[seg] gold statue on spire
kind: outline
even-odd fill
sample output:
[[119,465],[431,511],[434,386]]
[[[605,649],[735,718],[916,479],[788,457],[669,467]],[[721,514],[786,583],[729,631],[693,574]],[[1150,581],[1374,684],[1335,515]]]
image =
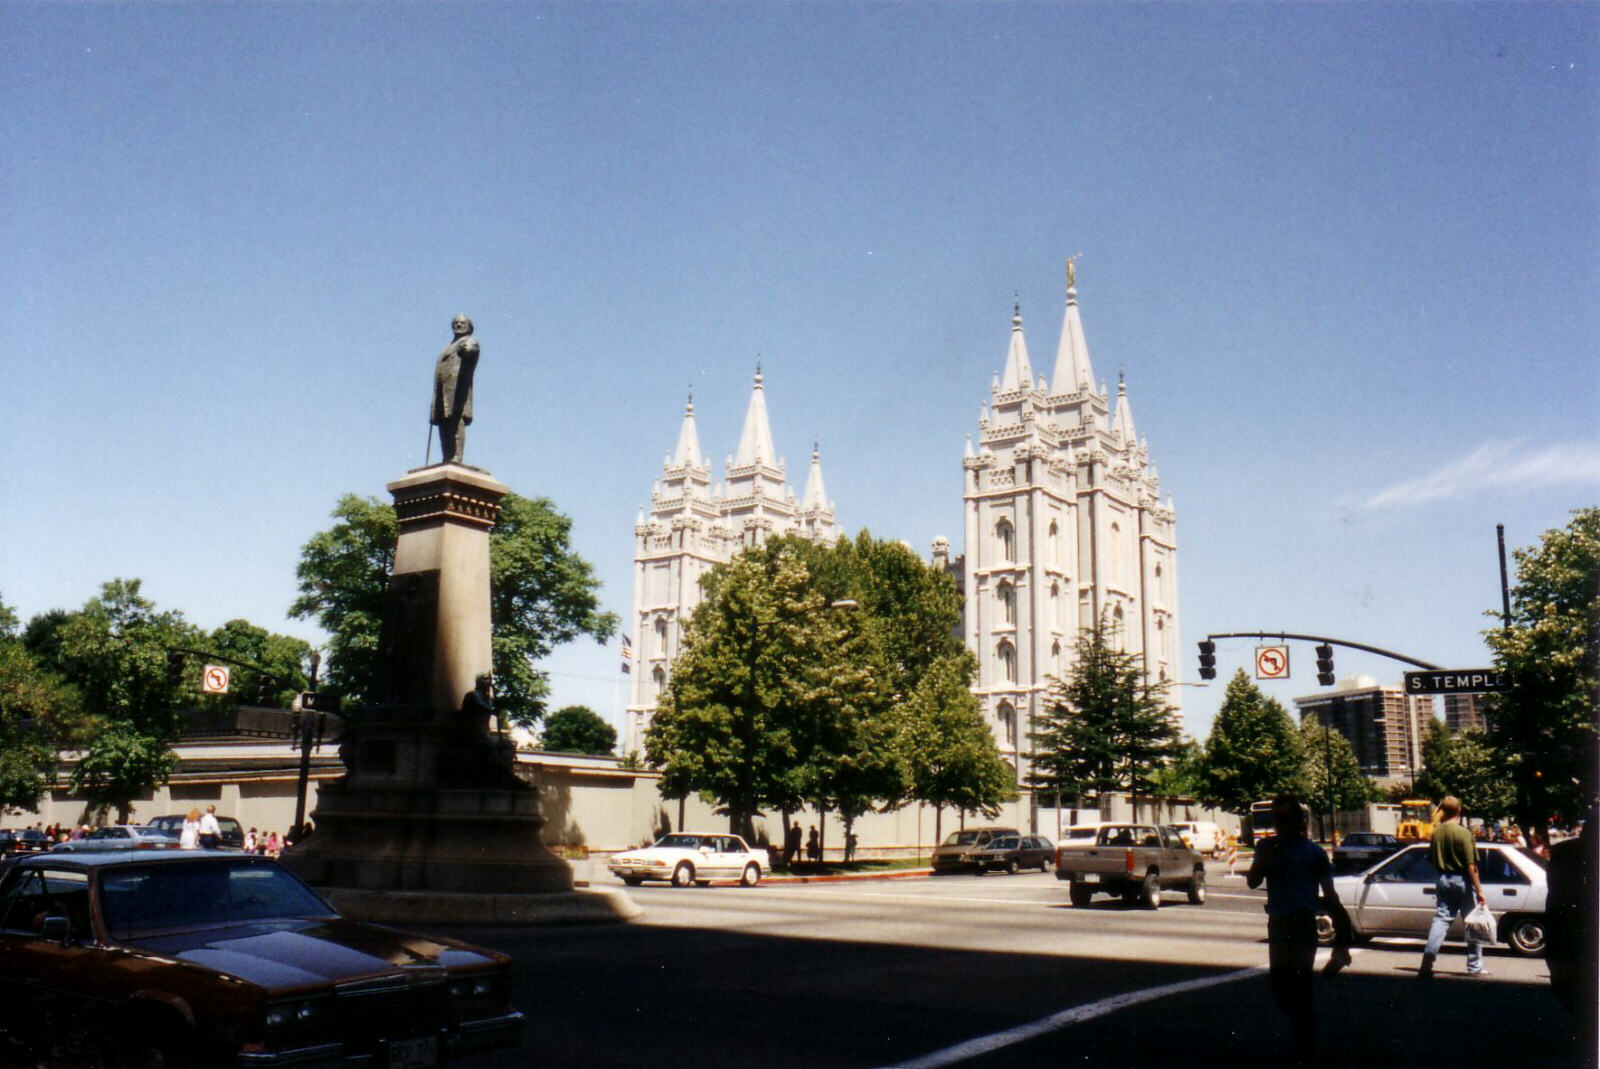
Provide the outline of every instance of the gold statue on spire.
[[1069,289],[1075,288],[1075,263],[1077,259],[1081,258],[1082,253],[1075,253],[1068,257],[1066,262],[1067,280]]

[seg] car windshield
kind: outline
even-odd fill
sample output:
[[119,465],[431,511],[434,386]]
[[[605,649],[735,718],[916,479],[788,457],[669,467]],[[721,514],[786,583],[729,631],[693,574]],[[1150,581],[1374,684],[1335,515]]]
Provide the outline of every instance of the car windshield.
[[957,831],[951,833],[944,841],[942,845],[947,846],[967,846],[982,840],[981,833],[974,831]]
[[104,872],[100,884],[103,920],[112,938],[126,938],[135,932],[246,921],[332,916],[331,909],[295,877],[275,865],[240,859],[121,867]]
[[703,845],[711,845],[709,837],[705,836],[689,834],[671,834],[664,836],[654,844],[658,847],[688,849],[697,849]]
[[1070,828],[1066,837],[1069,840],[1093,840],[1096,836],[1098,828],[1093,827]]

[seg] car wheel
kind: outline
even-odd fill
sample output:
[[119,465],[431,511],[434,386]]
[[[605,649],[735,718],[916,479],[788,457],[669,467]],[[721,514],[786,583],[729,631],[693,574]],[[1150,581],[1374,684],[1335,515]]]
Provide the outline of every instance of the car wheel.
[[1005,868],[1008,875],[1016,875],[1019,871],[1019,865],[1016,859],[1012,858],[1006,862]]
[[1197,867],[1187,889],[1187,895],[1189,903],[1197,905],[1203,904],[1206,899],[1206,877],[1203,868]]
[[1147,909],[1159,909],[1161,905],[1161,890],[1158,877],[1155,873],[1148,873],[1145,877],[1139,892],[1139,899]]
[[120,1069],[185,1069],[196,1064],[190,1048],[191,1038],[188,1023],[175,1012],[163,1011],[131,1012],[125,1018],[124,1035],[118,1039],[115,1063]]
[[686,887],[694,882],[694,870],[690,862],[680,862],[674,870],[671,882],[674,887]]
[[757,885],[760,879],[760,869],[758,864],[750,863],[744,869],[741,878],[741,886],[750,887]]
[[1053,868],[1053,862],[1051,858],[1047,857],[1041,861],[1040,869],[1041,873],[1046,874],[1050,873]]
[[1076,881],[1069,883],[1069,894],[1070,900],[1074,907],[1082,908],[1089,904],[1093,896],[1093,892],[1088,886]]
[[1546,940],[1545,924],[1541,916],[1513,915],[1508,917],[1502,922],[1501,939],[1517,953],[1524,956],[1538,956],[1544,952]]
[[1323,910],[1319,910],[1316,915],[1315,920],[1316,939],[1318,944],[1322,946],[1333,946],[1336,939],[1336,926],[1331,914]]

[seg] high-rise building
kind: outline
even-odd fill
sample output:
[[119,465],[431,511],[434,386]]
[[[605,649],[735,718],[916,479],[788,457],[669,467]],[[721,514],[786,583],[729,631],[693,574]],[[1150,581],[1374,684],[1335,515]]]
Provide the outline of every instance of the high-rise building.
[[1444,720],[1451,733],[1457,733],[1470,729],[1485,730],[1487,726],[1482,706],[1483,695],[1475,694],[1443,694]]
[[771,537],[794,533],[827,544],[839,537],[833,505],[826,498],[819,451],[814,444],[804,496],[797,498],[787,481],[785,463],[775,452],[767,410],[762,375],[758,366],[737,450],[725,459],[723,483],[711,484],[712,462],[701,452],[692,396],[687,403],[674,450],[666,456],[661,476],[653,486],[648,516],[642,509],[635,526],[633,623],[635,637],[626,655],[630,682],[623,753],[642,750],[644,732],[666,686],[690,614],[701,599],[701,579],[712,567],[747,547],[759,545]]
[[[1176,676],[1179,645],[1175,517],[1172,498],[1163,501],[1146,442],[1137,435],[1126,385],[1120,376],[1114,401],[1102,383],[1097,389],[1081,318],[1073,268],[1069,262],[1064,316],[1051,379],[1034,373],[1018,308],[1014,310],[1003,375],[995,377],[980,412],[976,450],[969,436],[964,461],[964,553],[960,560],[964,607],[963,637],[980,665],[975,691],[1003,752],[1024,778],[1031,733],[1052,679],[1071,673],[1077,635],[1099,618],[1112,626],[1122,649],[1139,654],[1152,682]],[[935,543],[935,563],[948,560],[948,546]]]
[[1432,696],[1407,695],[1402,684],[1379,685],[1372,677],[1360,676],[1340,680],[1332,690],[1294,699],[1303,721],[1309,717],[1338,731],[1349,741],[1364,774],[1381,780],[1402,781],[1415,776],[1422,766],[1421,743],[1433,714]]

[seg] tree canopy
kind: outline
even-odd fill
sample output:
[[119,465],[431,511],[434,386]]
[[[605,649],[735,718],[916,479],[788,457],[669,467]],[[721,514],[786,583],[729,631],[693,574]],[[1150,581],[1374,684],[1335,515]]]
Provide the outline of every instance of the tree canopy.
[[615,750],[617,733],[614,727],[591,709],[582,705],[570,705],[555,711],[545,718],[541,739],[541,747],[550,752],[596,755],[609,755]]
[[1348,739],[1337,729],[1324,726],[1321,721],[1308,717],[1300,724],[1299,735],[1304,761],[1302,777],[1306,802],[1317,816],[1318,827],[1323,829],[1320,837],[1326,837],[1329,800],[1330,770],[1332,783],[1332,804],[1335,810],[1360,809],[1382,797],[1375,782],[1364,774]]
[[1248,813],[1251,804],[1287,791],[1304,792],[1304,746],[1292,719],[1281,704],[1263,694],[1241,668],[1230,680],[1206,743],[1200,779],[1200,801],[1242,816]]
[[[503,721],[532,727],[545,713],[548,683],[536,664],[559,645],[586,633],[603,642],[617,629],[616,615],[599,609],[599,582],[589,564],[570,547],[571,521],[545,499],[507,494],[490,538],[491,601],[495,708]],[[346,495],[335,505],[334,526],[313,536],[303,547],[297,573],[300,594],[290,606],[291,616],[315,619],[329,635],[328,686],[359,704],[372,698],[380,669],[378,652],[386,593],[399,532],[393,507],[374,498]]]
[[0,600],[0,815],[10,810],[33,810],[53,781],[57,763],[57,750],[78,731],[79,704],[76,691],[43,665],[22,643],[15,612]]
[[1444,723],[1434,718],[1428,725],[1422,744],[1424,768],[1415,781],[1415,794],[1435,800],[1452,794],[1461,799],[1465,814],[1491,820],[1497,820],[1511,814],[1515,801],[1514,788],[1508,770],[1495,752],[1483,731],[1474,728],[1453,734]]
[[1119,648],[1117,628],[1103,620],[1080,632],[1070,678],[1054,681],[1032,734],[1033,786],[1076,796],[1126,790],[1135,799],[1152,794],[1159,774],[1177,756],[1180,738],[1162,683],[1149,681],[1139,655]]
[[847,822],[872,809],[889,809],[913,800],[992,811],[1014,793],[1010,774],[967,688],[974,666],[955,634],[961,607],[952,582],[899,544],[861,535],[826,547],[793,537],[770,540],[713,569],[704,580],[704,598],[689,621],[671,679],[646,736],[646,757],[663,772],[667,793],[699,791],[729,813],[734,830],[749,834],[752,815],[763,808],[791,812],[804,804],[839,812]]
[[1539,547],[1516,551],[1517,581],[1511,592],[1511,626],[1484,632],[1498,666],[1508,674],[1509,690],[1488,696],[1485,706],[1489,742],[1503,757],[1515,786],[1517,819],[1526,826],[1539,826],[1552,815],[1577,820],[1600,795],[1600,705],[1596,705],[1600,681],[1600,507],[1577,510],[1568,526],[1544,532]]

